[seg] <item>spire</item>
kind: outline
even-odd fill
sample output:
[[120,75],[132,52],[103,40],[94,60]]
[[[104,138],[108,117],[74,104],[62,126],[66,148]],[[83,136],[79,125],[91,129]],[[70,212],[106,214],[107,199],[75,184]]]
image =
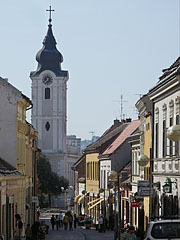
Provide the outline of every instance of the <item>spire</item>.
[[47,9],[46,11],[49,11],[49,25],[51,25],[52,20],[51,16],[51,12],[55,11],[52,9],[51,10],[51,6],[49,7],[50,9],[49,10]]
[[50,5],[50,9],[45,11],[49,11],[49,19],[48,30],[43,42],[43,46],[38,52],[36,56],[36,59],[38,63],[38,66],[36,71],[31,73],[31,76],[39,75],[42,71],[46,70],[50,70],[54,72],[56,75],[57,76],[64,76],[68,73],[66,71],[62,71],[61,68],[61,64],[63,61],[63,57],[61,53],[57,50],[56,45],[57,44],[55,39],[53,35],[52,26],[51,22],[52,22],[51,14],[52,10]]

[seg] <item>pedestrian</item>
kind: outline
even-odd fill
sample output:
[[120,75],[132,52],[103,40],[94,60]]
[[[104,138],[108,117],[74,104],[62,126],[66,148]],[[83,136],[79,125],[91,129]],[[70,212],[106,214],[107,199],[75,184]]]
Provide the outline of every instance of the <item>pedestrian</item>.
[[136,240],[137,239],[135,234],[135,230],[134,226],[129,226],[128,232],[125,234],[125,240]]
[[31,227],[30,229],[30,224],[27,224],[25,231],[26,239],[27,240],[31,240],[32,234]]
[[59,227],[61,228],[62,227],[63,229],[63,215],[61,211],[58,216],[59,222]]
[[68,217],[67,213],[66,213],[63,219],[64,227],[65,230],[67,230],[68,224]]
[[54,215],[52,215],[51,220],[52,230],[54,230],[55,223],[55,219]]
[[38,240],[45,240],[45,236],[46,232],[45,233],[46,229],[46,225],[44,221],[42,221],[39,227],[38,236]]
[[21,220],[21,218],[19,214],[15,214],[16,223],[16,227],[14,237],[15,240],[21,240],[23,225],[23,224]]
[[59,220],[58,215],[56,215],[55,222],[56,226],[56,230],[60,229],[59,228],[60,223]]
[[40,222],[39,221],[35,221],[33,225],[31,226],[32,236],[32,240],[38,240],[38,237],[40,229]]
[[73,222],[73,218],[72,214],[69,214],[68,220],[69,222],[69,229],[70,231],[73,230],[72,227]]
[[98,221],[99,228],[99,232],[102,232],[103,228],[103,219],[102,215],[100,215]]
[[76,214],[74,214],[74,229],[76,229],[76,227],[77,219]]

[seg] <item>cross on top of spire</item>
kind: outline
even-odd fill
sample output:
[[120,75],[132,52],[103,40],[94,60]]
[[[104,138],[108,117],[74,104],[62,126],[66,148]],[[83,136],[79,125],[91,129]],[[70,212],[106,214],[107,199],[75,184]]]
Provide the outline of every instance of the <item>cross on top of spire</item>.
[[56,11],[50,8],[52,7],[50,5],[49,9],[45,10],[49,12],[49,21],[50,25],[52,21],[51,15],[51,12]]

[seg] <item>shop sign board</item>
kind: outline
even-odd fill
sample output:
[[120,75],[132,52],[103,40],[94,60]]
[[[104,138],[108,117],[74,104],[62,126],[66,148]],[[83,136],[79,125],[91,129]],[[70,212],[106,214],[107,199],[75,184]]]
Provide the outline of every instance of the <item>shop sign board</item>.
[[147,180],[139,180],[138,183],[138,196],[142,197],[149,196],[150,196],[150,182]]
[[131,202],[131,207],[139,207],[139,203],[137,202]]

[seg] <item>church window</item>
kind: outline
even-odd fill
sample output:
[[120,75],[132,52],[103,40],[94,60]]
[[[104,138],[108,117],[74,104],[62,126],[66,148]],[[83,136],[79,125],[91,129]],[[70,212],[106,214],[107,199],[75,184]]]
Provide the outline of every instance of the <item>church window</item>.
[[45,88],[45,99],[50,99],[50,88]]
[[45,126],[46,130],[49,131],[50,127],[50,125],[48,121]]

